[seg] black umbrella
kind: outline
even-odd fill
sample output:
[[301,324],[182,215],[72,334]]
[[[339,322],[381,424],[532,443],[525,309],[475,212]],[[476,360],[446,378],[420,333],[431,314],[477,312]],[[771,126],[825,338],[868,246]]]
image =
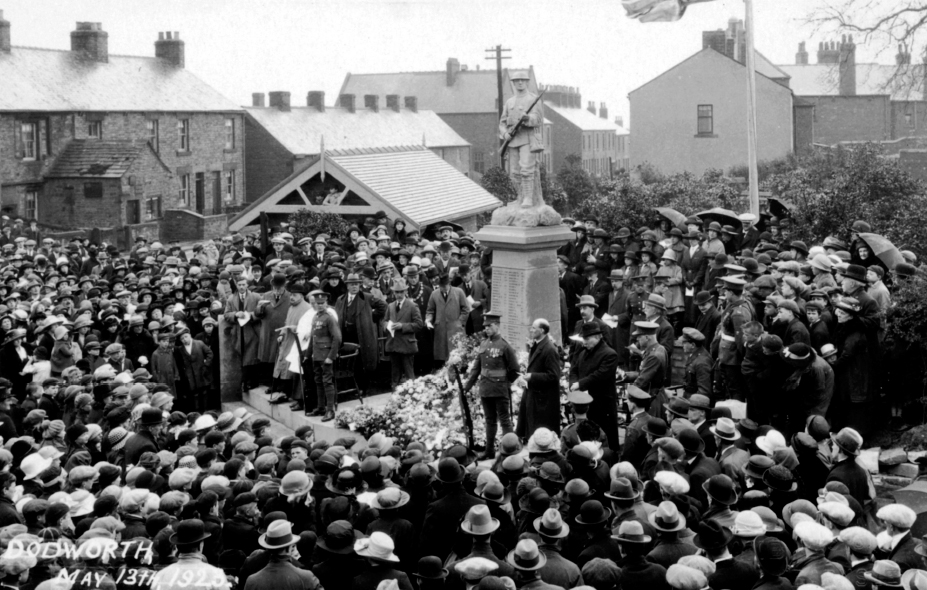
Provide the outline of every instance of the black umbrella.
[[731,225],[736,230],[740,231],[742,228],[742,223],[735,212],[717,207],[694,214],[705,222],[716,221],[722,225]]
[[793,205],[787,201],[781,200],[775,197],[770,197],[767,199],[769,211],[779,219],[791,217],[791,212]]

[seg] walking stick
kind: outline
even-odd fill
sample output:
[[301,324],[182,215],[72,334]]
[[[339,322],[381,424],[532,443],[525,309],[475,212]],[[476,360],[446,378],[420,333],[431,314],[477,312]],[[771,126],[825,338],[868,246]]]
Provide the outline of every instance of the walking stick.
[[455,377],[459,390],[459,398],[464,418],[465,425],[467,429],[468,444],[468,448],[472,450],[475,446],[473,432],[473,425],[471,413],[464,391],[462,382],[458,371],[455,368]]
[[294,332],[294,338],[300,360],[299,365],[298,382],[298,386],[302,392],[303,398],[303,406],[305,412],[305,399],[306,393],[303,376],[304,370],[304,361],[298,332]]

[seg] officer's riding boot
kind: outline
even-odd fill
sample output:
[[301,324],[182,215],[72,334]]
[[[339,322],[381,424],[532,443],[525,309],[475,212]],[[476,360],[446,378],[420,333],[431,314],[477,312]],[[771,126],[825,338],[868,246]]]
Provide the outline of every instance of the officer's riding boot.
[[521,207],[526,208],[534,207],[533,182],[533,177],[529,176],[523,176],[521,180],[520,191],[521,195]]

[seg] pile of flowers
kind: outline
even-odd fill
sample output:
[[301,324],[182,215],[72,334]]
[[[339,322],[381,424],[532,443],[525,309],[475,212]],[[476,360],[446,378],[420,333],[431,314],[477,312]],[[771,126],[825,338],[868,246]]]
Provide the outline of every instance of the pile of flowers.
[[[442,449],[453,444],[467,444],[467,430],[460,402],[460,389],[457,382],[464,383],[478,355],[481,338],[478,334],[470,337],[459,335],[452,340],[453,347],[445,367],[438,371],[406,382],[396,387],[387,403],[376,409],[363,405],[336,413],[336,426],[354,431],[367,438],[378,432],[395,439],[400,444],[405,445],[413,441],[421,441],[429,450]],[[474,445],[482,445],[485,441],[485,422],[478,384],[465,396],[472,420]],[[564,426],[568,423],[566,413],[566,393],[568,389],[569,364],[565,363],[561,379],[561,421]],[[512,388],[513,422],[517,419],[518,408],[525,388],[513,383]],[[520,367],[523,372],[528,362],[528,352],[517,352]]]

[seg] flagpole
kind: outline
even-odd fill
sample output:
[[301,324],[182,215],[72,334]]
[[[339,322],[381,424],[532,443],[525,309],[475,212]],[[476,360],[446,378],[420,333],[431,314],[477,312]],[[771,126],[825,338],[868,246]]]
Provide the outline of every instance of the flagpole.
[[322,134],[320,144],[320,176],[323,183],[326,178],[325,163],[325,155],[324,136]]
[[753,0],[745,0],[746,58],[746,66],[748,97],[747,108],[748,112],[747,121],[749,193],[750,212],[759,217],[758,173],[757,158],[756,94],[755,56],[754,43],[754,27]]

